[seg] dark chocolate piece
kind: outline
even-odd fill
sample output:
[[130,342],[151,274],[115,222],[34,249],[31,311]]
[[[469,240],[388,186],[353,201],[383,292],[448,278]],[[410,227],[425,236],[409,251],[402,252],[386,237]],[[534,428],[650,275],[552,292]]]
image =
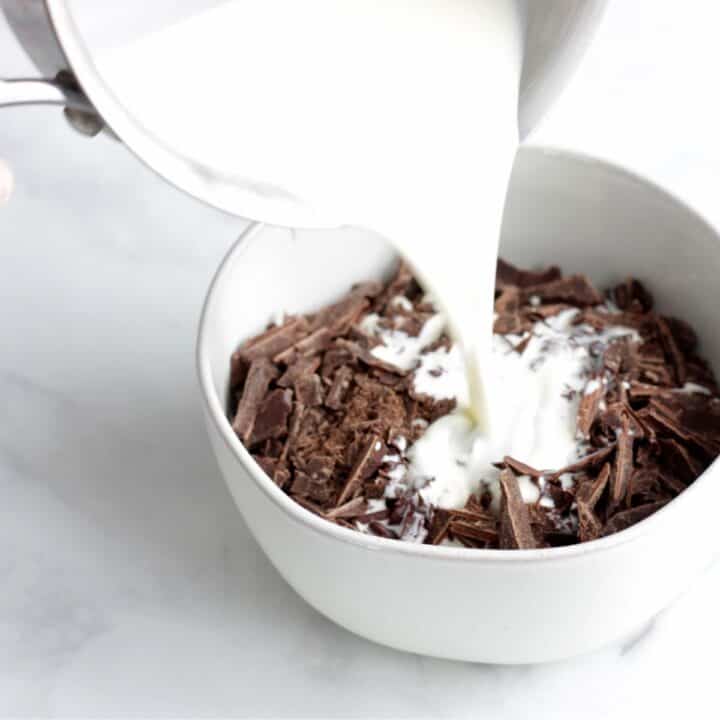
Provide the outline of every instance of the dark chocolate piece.
[[521,495],[517,479],[511,470],[505,469],[500,472],[500,484],[502,496],[501,502],[499,544],[501,548],[510,548],[525,549],[537,547],[531,526],[527,507]]
[[650,503],[616,513],[604,527],[602,534],[606,536],[627,528],[635,524],[648,517],[665,505],[668,501],[661,501]]
[[338,506],[344,503],[362,486],[362,481],[368,478],[378,469],[387,450],[386,446],[378,436],[372,435],[365,443],[354,464],[337,500]]
[[276,367],[264,356],[253,361],[250,365],[243,390],[233,422],[233,428],[244,444],[248,445],[253,432],[256,417],[271,381],[278,377],[279,373]]
[[278,388],[269,392],[261,404],[256,416],[250,441],[251,446],[269,438],[280,438],[287,434],[288,420],[292,407],[292,390]]

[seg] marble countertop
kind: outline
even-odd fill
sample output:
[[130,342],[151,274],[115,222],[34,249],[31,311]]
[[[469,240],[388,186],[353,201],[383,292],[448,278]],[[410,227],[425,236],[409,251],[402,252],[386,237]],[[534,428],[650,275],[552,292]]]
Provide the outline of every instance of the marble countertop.
[[[202,423],[193,367],[194,333],[203,296],[216,265],[245,223],[199,205],[158,180],[117,144],[105,139],[87,140],[70,132],[54,109],[0,111],[0,153],[15,169],[17,187],[12,203],[0,211],[0,392],[3,411],[0,426],[0,716],[156,716],[553,718],[718,717],[715,660],[720,633],[720,565],[714,566],[643,632],[626,643],[574,660],[545,666],[499,667],[455,663],[401,654],[358,639],[316,614],[285,585],[250,537],[216,469]],[[612,5],[597,41],[572,84],[532,139],[604,155],[644,172],[681,195],[713,221],[720,222],[720,101],[715,70],[720,59],[716,36],[720,12],[701,0],[678,2],[641,0]],[[29,66],[0,24],[0,76],[28,73]]]

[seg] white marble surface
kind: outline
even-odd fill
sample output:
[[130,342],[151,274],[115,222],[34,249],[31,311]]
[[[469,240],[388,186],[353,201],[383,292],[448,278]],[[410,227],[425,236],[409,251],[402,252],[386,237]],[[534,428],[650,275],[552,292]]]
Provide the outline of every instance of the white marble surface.
[[[720,631],[720,565],[711,569],[637,641],[581,658],[549,666],[515,668],[465,665],[400,654],[362,641],[325,621],[291,592],[265,559],[235,511],[212,459],[201,421],[193,370],[194,332],[201,300],[215,265],[243,223],[204,208],[160,182],[117,145],[105,140],[88,141],[72,134],[53,110],[0,111],[0,152],[16,169],[17,189],[11,205],[0,211],[0,680],[0,716],[92,716],[433,717],[532,718],[718,717],[715,664]],[[715,221],[720,221],[720,98],[716,75],[720,60],[716,37],[720,13],[704,0],[616,2],[584,67],[535,138],[599,153],[625,162],[673,188]],[[30,69],[0,25],[0,75],[13,75]]]

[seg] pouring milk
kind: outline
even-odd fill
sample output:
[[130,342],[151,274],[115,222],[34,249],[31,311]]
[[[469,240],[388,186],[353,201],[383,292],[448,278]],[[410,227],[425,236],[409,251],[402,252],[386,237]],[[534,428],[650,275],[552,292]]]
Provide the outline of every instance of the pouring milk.
[[167,144],[230,175],[240,173],[276,192],[289,192],[312,207],[325,224],[354,224],[371,228],[389,239],[407,258],[438,305],[446,312],[451,330],[463,347],[470,387],[470,410],[482,431],[488,424],[483,378],[491,349],[494,277],[504,199],[518,139],[517,109],[522,47],[522,22],[514,0],[403,0],[233,0],[146,37],[106,57],[102,67],[129,106],[141,108],[143,119]]

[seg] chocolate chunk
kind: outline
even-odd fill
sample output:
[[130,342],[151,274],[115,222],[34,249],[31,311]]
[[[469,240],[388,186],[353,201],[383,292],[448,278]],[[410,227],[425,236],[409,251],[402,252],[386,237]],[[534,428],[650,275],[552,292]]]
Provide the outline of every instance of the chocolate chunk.
[[399,535],[393,530],[384,525],[378,521],[371,521],[368,526],[370,531],[375,535],[389,539],[399,539]]
[[324,390],[321,378],[316,374],[303,375],[295,381],[294,388],[296,396],[301,403],[306,407],[311,407],[322,404],[324,399]]
[[579,533],[579,538],[581,542],[587,542],[599,538],[602,534],[603,528],[600,520],[590,506],[584,503],[578,502],[577,506]]
[[233,356],[233,360],[236,356],[249,363],[260,358],[270,358],[291,346],[307,333],[308,325],[306,318],[299,316],[287,320],[284,324],[272,327],[263,333],[253,338],[240,347]]
[[261,405],[256,416],[250,441],[251,446],[269,438],[278,438],[287,434],[288,418],[292,408],[292,392],[288,389],[282,389],[278,388],[268,393]]
[[239,390],[241,390],[245,382],[250,363],[247,359],[238,352],[235,352],[231,357],[231,367],[229,384],[230,390],[233,395]]
[[446,538],[449,530],[450,516],[446,510],[439,508],[435,508],[433,515],[427,541],[429,544],[438,545]]
[[630,431],[630,423],[627,416],[623,416],[622,425],[617,434],[617,450],[614,471],[610,485],[610,508],[617,508],[625,501],[633,468],[633,456],[634,438]]
[[367,501],[361,497],[356,497],[342,505],[332,509],[325,516],[331,519],[344,518],[351,518],[361,516],[366,512],[368,505]]
[[301,356],[294,361],[287,369],[283,375],[277,381],[277,385],[281,387],[291,387],[302,377],[315,373],[320,365],[322,359],[318,356],[310,356],[312,357]]
[[296,469],[294,479],[290,489],[291,493],[308,498],[322,505],[328,502],[334,494],[332,479],[335,468],[335,462],[332,457],[316,455],[300,463],[300,469]]
[[279,373],[276,367],[264,357],[252,361],[247,376],[244,387],[233,423],[233,429],[247,446],[252,435],[256,417],[269,386],[270,382],[278,377]]
[[343,339],[339,339],[336,345],[347,350],[351,353],[354,358],[358,359],[362,362],[371,367],[402,376],[406,375],[406,371],[397,366],[382,360],[374,355],[369,351],[361,347],[358,343]]
[[608,484],[611,473],[611,467],[609,463],[606,463],[596,478],[593,479],[589,478],[585,480],[580,484],[576,494],[576,499],[578,504],[582,504],[590,509],[594,509]]
[[510,469],[503,469],[500,474],[500,484],[502,496],[501,504],[499,542],[500,548],[514,548],[523,549],[537,547],[530,523],[528,511],[521,495],[517,479]]
[[543,301],[554,302],[566,302],[578,307],[597,305],[603,303],[603,297],[594,287],[587,276],[579,274],[560,278],[552,281],[524,287],[523,298],[528,300],[535,295]]
[[704,469],[704,464],[691,454],[689,449],[673,438],[659,440],[662,448],[663,457],[669,468],[687,482],[690,482],[700,475]]
[[622,283],[615,287],[613,294],[614,300],[619,309],[639,313],[646,313],[653,309],[653,300],[652,296],[640,282],[636,278],[629,277]]
[[535,469],[524,463],[509,456],[504,456],[503,463],[519,474],[522,475],[527,475],[536,478],[543,476],[543,472]]
[[517,287],[511,286],[503,288],[500,294],[495,300],[494,307],[496,313],[501,314],[515,314],[519,313],[522,302],[520,291]]
[[290,473],[285,463],[275,458],[260,456],[254,456],[254,459],[263,470],[280,488],[284,488],[290,478]]
[[591,428],[597,416],[601,400],[604,398],[606,389],[602,378],[598,377],[593,377],[586,386],[582,396],[578,407],[577,420],[577,428],[580,435],[585,438],[589,437]]
[[648,517],[666,504],[666,500],[657,502],[650,503],[623,511],[616,514],[607,522],[603,529],[602,535],[605,536],[618,532],[635,524]]
[[397,296],[405,296],[412,295],[417,288],[417,284],[415,280],[411,269],[406,262],[402,261],[398,264],[395,274],[384,291],[378,296],[375,302],[375,307],[377,311],[382,312],[386,311],[390,302]]
[[358,456],[342,489],[337,501],[338,506],[342,504],[352,497],[356,490],[360,488],[363,480],[367,479],[378,469],[387,450],[386,446],[378,436],[372,435],[364,444],[362,450]]
[[332,331],[326,327],[321,327],[308,334],[292,346],[277,354],[273,359],[274,362],[288,364],[294,361],[297,356],[311,356],[323,350],[328,346],[332,339],[333,335]]
[[631,340],[631,338],[626,336],[613,340],[606,349],[603,356],[603,364],[605,368],[616,375],[622,372],[630,372],[635,366],[634,344]]
[[347,366],[342,366],[335,371],[332,384],[326,396],[325,401],[326,406],[335,410],[339,410],[343,407],[344,399],[350,387],[353,375],[353,371]]
[[524,288],[536,285],[549,283],[561,279],[561,273],[559,267],[553,266],[537,271],[520,270],[501,258],[498,257],[496,273],[496,285],[500,290],[508,286],[516,286],[520,288]]
[[520,334],[524,332],[529,332],[532,328],[533,322],[519,313],[504,313],[499,315],[494,319],[493,332],[502,335],[509,334]]
[[369,306],[369,302],[363,292],[351,292],[348,296],[318,312],[310,323],[311,330],[316,331],[323,330],[331,335],[337,335],[346,332]]
[[498,532],[495,526],[491,527],[482,523],[475,523],[458,520],[451,520],[449,523],[449,531],[453,536],[457,538],[461,537],[471,539],[480,540],[486,543],[495,544],[498,542]]

